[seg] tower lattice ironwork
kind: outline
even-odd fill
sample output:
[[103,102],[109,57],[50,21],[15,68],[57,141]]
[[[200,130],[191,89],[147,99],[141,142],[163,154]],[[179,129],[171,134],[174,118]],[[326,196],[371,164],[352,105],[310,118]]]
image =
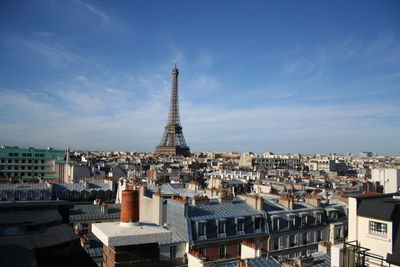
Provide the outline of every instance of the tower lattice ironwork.
[[179,72],[175,64],[172,70],[172,87],[170,105],[168,119],[166,127],[165,125],[163,136],[160,143],[156,148],[156,153],[158,154],[175,155],[190,156],[190,150],[185,141],[180,120],[179,110],[178,91],[178,78]]

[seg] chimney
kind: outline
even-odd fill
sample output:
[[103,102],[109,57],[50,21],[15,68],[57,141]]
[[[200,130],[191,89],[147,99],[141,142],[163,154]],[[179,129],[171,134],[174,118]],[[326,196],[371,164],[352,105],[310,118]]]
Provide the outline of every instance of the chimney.
[[293,210],[294,208],[294,200],[293,196],[281,196],[278,203],[286,208],[290,210]]
[[122,198],[121,209],[120,222],[123,223],[138,223],[139,221],[139,193],[138,191],[130,190],[125,190],[123,191],[122,192]]
[[221,193],[218,197],[218,202],[221,204],[228,203],[232,203],[233,197],[234,196],[224,193],[222,195]]
[[239,196],[249,205],[253,208],[260,211],[263,211],[264,201],[263,197],[256,195],[254,195],[244,194]]
[[209,204],[209,200],[210,201],[208,197],[206,196],[194,196],[192,199],[192,205],[195,206],[201,204],[205,205]]
[[257,247],[258,246],[254,243],[246,241],[244,241],[240,244],[241,246],[241,254],[240,256],[242,260],[244,259],[248,259],[257,258],[261,256],[261,249]]
[[313,206],[313,207],[320,208],[321,206],[321,201],[320,197],[316,195],[311,195],[313,196],[305,197],[306,204],[307,203]]

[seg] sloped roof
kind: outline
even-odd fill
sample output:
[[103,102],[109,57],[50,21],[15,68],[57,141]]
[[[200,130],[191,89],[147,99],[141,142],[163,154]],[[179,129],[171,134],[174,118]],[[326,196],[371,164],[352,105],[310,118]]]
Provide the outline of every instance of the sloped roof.
[[218,219],[227,218],[234,218],[239,217],[259,215],[263,215],[263,212],[255,209],[250,206],[243,201],[234,200],[234,201],[228,203],[218,204],[220,203],[201,204],[194,206],[189,206],[189,215],[190,219],[195,221],[202,220]]
[[103,219],[104,220],[108,220],[113,219],[118,220],[120,216],[120,211],[121,205],[119,204],[109,204],[107,205],[108,211],[104,215],[101,211],[101,207],[100,205],[88,204],[80,204],[78,205],[74,205],[74,206],[70,211],[70,217],[69,217],[71,222],[76,221],[82,221],[99,220]]
[[372,196],[360,198],[357,198],[361,200],[358,206],[357,215],[360,216],[388,221],[393,220],[393,215],[396,208],[400,208],[400,199],[393,199],[393,195],[375,195],[377,196]]

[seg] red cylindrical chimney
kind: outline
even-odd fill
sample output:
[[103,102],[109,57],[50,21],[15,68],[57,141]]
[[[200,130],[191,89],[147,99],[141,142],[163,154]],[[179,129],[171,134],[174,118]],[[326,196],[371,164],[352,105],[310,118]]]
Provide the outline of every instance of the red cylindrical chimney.
[[139,220],[139,192],[135,190],[125,190],[123,191],[122,192],[122,196],[121,209],[120,222],[126,223],[131,222],[138,222]]

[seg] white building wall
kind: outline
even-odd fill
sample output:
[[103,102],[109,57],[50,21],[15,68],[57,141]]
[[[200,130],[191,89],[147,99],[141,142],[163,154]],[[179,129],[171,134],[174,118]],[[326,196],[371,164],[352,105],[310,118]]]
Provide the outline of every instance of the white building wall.
[[374,182],[379,182],[384,188],[384,193],[393,193],[398,191],[400,186],[400,169],[372,169],[371,176],[371,180]]
[[[384,221],[372,218],[368,218],[360,216],[358,216],[358,234],[360,245],[363,247],[369,248],[370,250],[369,252],[379,255],[386,258],[387,253],[392,253],[392,222],[388,221]],[[387,231],[386,235],[371,234],[369,230],[369,221],[373,221],[387,224]]]
[[261,250],[259,249],[247,246],[248,245],[241,244],[241,259],[249,259],[256,258],[261,256]]
[[353,241],[358,240],[358,228],[357,209],[357,199],[355,198],[349,197],[348,200],[349,207],[348,220],[348,241]]

